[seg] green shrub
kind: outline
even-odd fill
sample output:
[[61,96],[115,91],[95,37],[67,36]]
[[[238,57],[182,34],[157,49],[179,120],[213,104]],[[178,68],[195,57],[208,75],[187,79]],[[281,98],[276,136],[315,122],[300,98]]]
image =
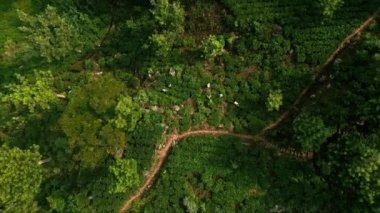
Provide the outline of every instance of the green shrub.
[[269,112],[274,111],[278,111],[280,108],[282,104],[282,99],[283,99],[282,95],[282,91],[280,90],[270,90],[269,94],[267,98],[267,103],[266,101],[267,108]]
[[334,12],[342,6],[344,2],[343,0],[319,0],[320,5],[322,8],[322,13],[325,17],[329,17],[333,16]]
[[225,54],[223,57],[224,62],[226,71],[231,72],[238,72],[240,71],[244,68],[245,64],[244,57],[232,55],[230,54]]
[[192,121],[193,125],[200,125],[205,121],[205,117],[204,115],[200,113],[197,113],[193,115],[193,117]]
[[113,194],[116,193],[120,193],[125,192],[132,187],[137,186],[139,183],[139,177],[137,171],[137,164],[136,160],[132,159],[117,159],[116,162],[108,167],[109,173],[111,174],[112,180],[112,181],[110,185],[109,193]]
[[180,119],[179,123],[179,127],[180,131],[185,131],[190,129],[192,125],[192,122],[191,117],[184,117]]
[[208,123],[211,125],[216,127],[220,125],[222,118],[221,112],[217,110],[213,110],[208,118]]
[[179,112],[179,114],[181,117],[179,121],[179,122],[180,131],[184,131],[189,130],[192,124],[191,112],[192,110],[190,106],[184,106],[186,107],[182,107],[182,108]]
[[223,36],[220,36],[210,35],[206,40],[202,42],[202,47],[203,57],[205,57],[207,59],[212,59],[218,56],[220,56],[224,54],[225,52],[225,48],[224,50],[225,44],[225,40]]
[[94,60],[90,59],[89,59],[85,61],[85,66],[86,70],[93,71],[98,65]]

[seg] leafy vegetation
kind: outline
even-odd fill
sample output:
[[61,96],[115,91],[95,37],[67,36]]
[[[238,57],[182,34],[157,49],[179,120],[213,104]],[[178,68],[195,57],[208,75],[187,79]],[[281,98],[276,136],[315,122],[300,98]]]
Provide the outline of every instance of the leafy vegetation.
[[[321,165],[322,173],[330,178],[333,172],[336,175],[335,180],[331,179],[330,181],[334,182],[340,186],[341,186],[342,192],[340,192],[346,196],[355,196],[362,204],[374,205],[379,197],[379,186],[378,182],[379,178],[379,169],[380,165],[379,158],[380,155],[378,145],[378,141],[379,139],[377,135],[372,135],[365,137],[356,134],[343,136],[339,144],[331,144],[328,148],[326,159]],[[339,149],[339,153],[335,151]],[[341,162],[344,158],[345,162]]]
[[281,90],[277,90],[273,91],[271,90],[267,99],[267,105],[268,111],[272,111],[274,110],[278,111],[280,108],[282,104],[282,95]]
[[331,17],[335,11],[336,10],[341,6],[342,6],[344,2],[341,0],[320,0],[320,5],[322,6],[323,10],[323,15],[329,17]]
[[229,211],[250,212],[258,210],[265,212],[272,211],[298,211],[307,212],[321,210],[330,202],[328,193],[322,179],[312,172],[310,164],[298,162],[293,159],[288,159],[281,157],[272,152],[263,150],[258,146],[253,144],[245,145],[233,138],[194,137],[184,140],[173,148],[173,154],[169,158],[152,190],[136,205],[134,210],[138,212],[143,211],[177,211],[184,212],[196,211],[200,212],[205,211],[215,212],[220,211]]
[[[85,0],[2,0],[0,8],[0,212],[118,212],[123,203],[134,195],[151,171],[154,160],[166,150],[165,141],[169,135],[197,129],[222,130],[253,136],[257,134],[271,143],[266,144],[226,137],[203,136],[176,141],[158,177],[141,199],[133,203],[132,210],[138,212],[376,212],[380,209],[379,182],[379,152],[380,92],[379,79],[380,55],[378,15],[365,30],[352,39],[331,63],[322,66],[345,37],[379,9],[379,2],[367,0],[323,0],[315,1],[293,0],[224,0],[220,1],[182,0],[125,1]],[[305,88],[309,88],[301,98],[296,99]],[[294,155],[306,152],[311,155],[298,156]]]
[[204,57],[210,59],[210,58],[214,58],[218,56],[220,56],[225,52],[224,48],[225,44],[224,38],[223,37],[219,37],[212,35],[206,39],[203,43],[203,49]]
[[180,5],[176,2],[171,3],[167,0],[160,0],[154,1],[152,1],[153,8],[151,12],[154,17],[157,28],[157,32],[151,35],[151,40],[156,50],[156,54],[159,56],[166,56],[172,48],[179,36],[183,31],[184,16],[184,12]]
[[326,127],[323,121],[320,117],[313,116],[306,114],[300,114],[294,121],[293,125],[293,129],[295,137],[296,142],[299,143],[303,150],[311,151],[315,151],[320,149],[320,145],[325,142],[327,138],[333,135],[334,129]]
[[36,146],[31,150],[21,150],[17,148],[10,148],[6,146],[2,146],[0,149],[0,167],[1,171],[0,186],[0,207],[5,211],[11,212],[20,211],[35,211],[37,208],[37,204],[34,199],[40,189],[39,188],[43,178],[41,168],[39,164],[40,156]]
[[125,132],[121,129],[127,126],[132,127],[136,124],[129,122],[136,122],[136,119],[124,120],[127,117],[131,114],[131,110],[125,102],[129,98],[121,97],[119,103],[117,100],[123,90],[123,84],[115,79],[110,74],[100,79],[92,81],[72,93],[70,100],[60,120],[60,124],[68,139],[69,146],[73,151],[75,159],[83,162],[85,166],[94,167],[109,154],[117,158],[121,155],[126,145],[125,142],[126,139]]
[[37,110],[46,110],[50,108],[50,105],[57,101],[57,98],[53,90],[53,77],[51,71],[35,71],[34,78],[26,78],[26,76],[16,75],[17,80],[19,81],[18,84],[11,84],[4,86],[8,90],[7,94],[2,96],[2,102],[10,104],[12,108],[16,111],[28,111],[32,113]]
[[118,160],[120,159],[116,160],[115,164],[110,166],[109,168],[110,172],[113,176],[115,182],[113,186],[111,185],[110,193],[119,193],[124,192],[129,188],[133,186],[137,186],[139,183],[139,179],[137,171],[137,164],[135,160]]

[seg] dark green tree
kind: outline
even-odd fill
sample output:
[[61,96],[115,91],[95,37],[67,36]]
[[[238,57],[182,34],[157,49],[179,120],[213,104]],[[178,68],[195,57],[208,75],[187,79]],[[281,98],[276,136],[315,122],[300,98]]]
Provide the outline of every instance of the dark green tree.
[[124,88],[123,84],[110,75],[106,75],[98,79],[94,79],[84,86],[73,91],[69,98],[70,100],[59,122],[68,139],[68,143],[74,154],[74,160],[83,162],[86,167],[95,167],[99,162],[103,160],[109,155],[119,158],[122,154],[126,145],[126,130],[133,130],[139,115],[139,108],[130,102],[128,104],[129,97],[125,95],[122,96]]
[[338,192],[352,199],[364,207],[368,207],[373,209],[380,207],[380,154],[380,138],[378,134],[374,134],[369,136],[364,136],[357,133],[349,133],[351,134],[346,134],[335,143],[330,144],[326,153],[322,155],[322,158],[320,162],[322,172],[334,187],[338,187]]
[[307,113],[302,113],[294,120],[293,124],[294,138],[296,143],[300,145],[303,150],[310,151],[315,151],[319,150],[321,144],[325,142],[328,137],[332,135],[334,132],[333,128],[326,127],[321,117],[311,115]]

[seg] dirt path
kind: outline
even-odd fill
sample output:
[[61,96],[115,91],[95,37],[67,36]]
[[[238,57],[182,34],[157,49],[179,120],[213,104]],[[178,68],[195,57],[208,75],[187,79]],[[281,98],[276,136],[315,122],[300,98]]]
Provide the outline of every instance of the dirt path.
[[[376,20],[378,13],[376,13],[371,16],[343,40],[340,44],[330,56],[324,64],[320,67],[316,73],[314,73],[313,79],[318,79],[322,73],[324,75],[325,68],[332,64],[340,53],[351,43],[353,39],[362,33],[372,22]],[[308,84],[301,92],[295,101],[289,109],[281,114],[276,120],[266,126],[262,131],[265,132],[276,128],[285,120],[296,110],[297,110],[302,102],[307,96],[310,93],[311,89],[315,82],[314,80]]]
[[286,149],[282,149],[278,148],[275,144],[269,142],[264,138],[258,135],[255,136],[246,134],[240,134],[234,133],[224,130],[195,130],[193,131],[188,131],[181,134],[175,133],[167,137],[165,142],[161,149],[157,149],[155,153],[154,161],[150,170],[142,186],[135,192],[133,196],[128,199],[120,210],[120,212],[126,212],[130,207],[133,202],[141,197],[146,190],[152,185],[155,178],[159,172],[165,161],[173,144],[179,142],[183,139],[193,136],[205,135],[222,136],[224,135],[236,137],[243,140],[248,140],[261,141],[264,145],[265,148],[278,150],[280,152],[286,155],[291,155],[301,159],[310,159],[313,157],[313,153],[300,153],[294,150]]

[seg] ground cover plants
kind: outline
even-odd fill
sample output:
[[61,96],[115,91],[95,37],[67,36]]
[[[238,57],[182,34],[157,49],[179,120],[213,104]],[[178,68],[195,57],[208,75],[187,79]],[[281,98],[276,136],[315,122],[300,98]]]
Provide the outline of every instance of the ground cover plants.
[[149,1],[67,0],[50,1],[28,0],[3,0],[0,6],[0,212],[297,212],[378,212],[380,207],[379,180],[379,100],[380,59],[379,2],[371,0],[320,0],[311,2],[302,0],[204,0],[153,0]]

